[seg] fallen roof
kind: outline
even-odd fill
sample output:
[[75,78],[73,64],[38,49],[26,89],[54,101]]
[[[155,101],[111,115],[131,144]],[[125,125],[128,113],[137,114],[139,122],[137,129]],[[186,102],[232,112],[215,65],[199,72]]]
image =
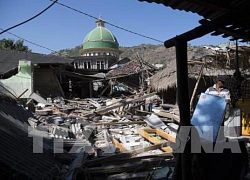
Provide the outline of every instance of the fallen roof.
[[[0,147],[0,171],[1,173],[6,169],[8,170],[4,173],[5,177],[7,176],[12,177],[15,175],[10,173],[16,172],[17,179],[21,174],[21,177],[25,176],[31,179],[53,179],[59,176],[60,170],[60,163],[56,162],[54,158],[52,153],[47,150],[43,149],[43,153],[35,153],[33,150],[33,145],[34,145],[32,136],[29,135],[28,131],[28,127],[27,120],[32,114],[19,105],[19,106],[14,102],[7,102],[4,100],[0,99],[0,134],[1,138]],[[0,177],[4,176],[2,173]]]
[[109,71],[106,75],[107,78],[115,78],[127,76],[140,73],[141,72],[147,70],[154,70],[155,68],[151,65],[146,62],[139,57],[136,57],[136,58],[128,62],[122,66],[120,67],[115,68]]
[[70,64],[75,60],[58,56],[51,55],[47,55],[35,53],[26,52],[22,51],[4,50],[0,50],[0,77],[7,73],[12,72],[13,72],[12,75],[17,72],[17,71],[19,60],[24,60],[24,59],[28,60],[32,62],[32,64]]

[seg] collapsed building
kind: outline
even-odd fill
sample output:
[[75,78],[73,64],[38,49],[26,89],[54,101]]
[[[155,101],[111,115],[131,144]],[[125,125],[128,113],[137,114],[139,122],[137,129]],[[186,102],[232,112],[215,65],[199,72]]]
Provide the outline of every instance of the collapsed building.
[[[82,51],[83,57],[76,57],[72,59],[64,59],[66,63],[50,61],[45,65],[54,70],[57,74],[58,81],[62,88],[57,88],[58,94],[52,95],[52,91],[43,91],[37,87],[35,82],[33,86],[22,80],[21,84],[29,84],[21,91],[12,92],[19,88],[6,81],[1,83],[1,109],[0,113],[1,123],[0,133],[4,140],[1,144],[1,177],[5,179],[9,178],[52,179],[64,178],[69,179],[159,179],[164,178],[168,179],[172,176],[187,178],[191,172],[195,175],[203,175],[199,168],[205,167],[209,170],[207,160],[198,165],[196,160],[191,164],[189,151],[177,157],[174,153],[175,147],[179,126],[189,125],[190,118],[189,107],[185,106],[191,104],[194,93],[199,94],[200,90],[194,91],[192,95],[185,92],[190,88],[186,86],[187,75],[193,80],[198,82],[204,72],[209,72],[213,78],[219,74],[218,70],[228,70],[227,66],[232,65],[229,50],[225,53],[228,58],[212,54],[205,56],[208,61],[204,70],[204,60],[187,61],[191,71],[186,75],[184,66],[178,64],[180,60],[185,60],[185,53],[186,41],[180,41],[180,38],[175,41],[177,48],[177,64],[169,67],[177,66],[177,70],[164,70],[154,77],[150,78],[152,72],[149,68],[142,65],[142,61],[130,61],[129,64],[139,64],[139,68],[132,72],[128,71],[124,73],[121,69],[110,71],[109,78],[111,93],[114,87],[113,81],[115,80],[117,84],[129,87],[127,78],[131,76],[136,85],[143,84],[146,77],[152,89],[145,91],[131,91],[129,95],[113,98],[113,96],[93,98],[93,84],[102,84],[97,82],[103,82],[106,76],[97,73],[106,73],[112,65],[108,62],[117,56],[118,51],[103,52],[102,46],[92,52]],[[44,62],[34,63],[39,56],[32,60],[32,55],[26,54],[25,58],[32,61],[21,61],[18,56],[19,67],[17,64],[7,72],[1,72],[1,77],[7,80],[12,72],[19,73],[17,78],[24,77],[28,80],[33,78],[29,75],[34,71],[30,68],[32,64],[38,68],[43,66]],[[222,169],[233,168],[247,168],[242,166],[243,162],[247,165],[247,159],[238,154],[233,156],[223,155],[225,162],[230,162]],[[162,100],[151,90],[163,89],[167,90],[173,87],[173,92],[163,100],[171,100],[170,104],[161,104]],[[227,62],[219,68],[211,71],[209,64],[212,56]],[[32,101],[36,102],[32,113],[30,108],[18,103],[19,100],[25,97],[25,92],[30,94],[27,98],[27,105]],[[93,44],[90,33],[85,40],[87,49],[91,50]],[[231,170],[232,178],[239,177],[238,171]],[[243,127],[249,136],[249,122]],[[117,50],[117,41],[112,37],[113,47]],[[204,28],[197,28],[192,31],[203,33]],[[174,95],[176,91],[176,85],[179,86],[178,99]],[[245,80],[248,80],[247,69],[239,69],[246,74]],[[171,40],[164,45],[167,47],[173,44]],[[210,177],[216,178],[217,174],[212,172]],[[100,20],[98,28],[102,29],[103,25]],[[248,67],[244,65],[238,64],[238,68]],[[216,169],[211,169],[218,173],[223,171]],[[221,61],[211,61],[216,63],[216,67]],[[210,171],[206,171],[204,175],[210,175]],[[249,64],[249,57],[244,63]],[[205,20],[203,24],[210,23]],[[188,169],[199,171],[186,171]],[[243,94],[248,98],[248,93]],[[235,53],[239,57],[237,49]],[[246,93],[248,81],[246,81]],[[176,105],[177,99],[180,103]],[[102,92],[107,88],[103,87]],[[161,79],[165,77],[167,81]]]
[[[238,54],[236,54],[236,46],[233,42],[228,42],[217,46],[189,47],[188,52],[188,73],[189,95],[190,101],[194,102],[197,101],[197,97],[201,92],[205,92],[206,88],[214,84],[217,76],[225,76],[227,80],[225,86],[230,89],[232,99],[238,100],[239,98],[248,99],[249,97],[249,90],[248,86],[249,82],[249,50],[250,50],[248,46],[237,46],[238,50]],[[150,79],[151,86],[154,91],[157,91],[165,103],[176,104],[177,102],[177,76],[176,63],[175,59],[172,59],[165,69],[154,74]],[[234,75],[236,66],[235,60],[237,59],[240,72],[241,72],[242,80],[237,82],[241,83],[240,89],[236,87],[236,76]],[[241,90],[241,97],[238,97]],[[192,102],[190,105],[194,106]]]
[[[118,42],[111,32],[104,28],[104,22],[98,19],[97,27],[86,36],[81,52],[81,56],[77,57],[67,58],[28,52],[21,52],[6,50],[0,50],[1,58],[1,96],[0,100],[1,106],[0,116],[1,120],[1,134],[6,141],[2,141],[1,176],[4,179],[8,178],[53,179],[61,178],[74,179],[84,178],[97,179],[104,176],[108,179],[155,177],[159,178],[171,175],[174,160],[170,144],[175,139],[178,117],[176,121],[153,113],[153,106],[159,108],[160,99],[155,93],[147,90],[145,81],[154,73],[155,69],[142,60],[139,56],[131,60],[126,58],[117,62],[119,53]],[[115,95],[114,89],[121,90],[121,83],[128,94]],[[132,76],[133,81],[125,81]],[[127,77],[121,80],[116,77]],[[97,93],[93,93],[97,85]],[[119,84],[112,84],[118,80]],[[126,72],[121,76],[117,74]],[[122,69],[114,69],[122,66]],[[48,164],[43,164],[44,160]],[[104,87],[105,83],[109,86]]]
[[[1,143],[2,151],[1,170],[3,179],[14,176],[17,178],[46,179],[62,178],[75,179],[105,179],[144,179],[148,177],[155,179],[170,178],[173,174],[176,162],[175,149],[177,134],[180,122],[179,108],[174,101],[163,103],[163,99],[154,92],[157,88],[156,84],[161,85],[165,84],[153,78],[164,77],[169,80],[166,84],[172,87],[171,83],[176,83],[176,78],[170,74],[175,72],[174,66],[170,66],[172,71],[163,70],[158,73],[138,56],[133,60],[128,60],[124,65],[116,67],[105,76],[107,82],[111,82],[109,89],[115,86],[121,86],[127,88],[130,93],[117,96],[109,92],[107,96],[81,98],[77,97],[69,98],[59,95],[54,97],[50,95],[46,96],[39,94],[38,90],[26,98],[26,105],[21,99],[23,93],[15,93],[1,84],[1,120],[2,128],[0,134],[7,140]],[[201,67],[205,64],[200,60],[189,60],[190,75],[197,82],[202,76],[196,73],[201,71]],[[206,56],[200,57],[207,60],[208,65],[203,69],[203,73],[215,71],[209,69],[213,66],[209,66],[215,58],[210,50]],[[67,59],[66,64],[60,64],[61,73],[71,65],[72,59]],[[41,163],[45,158],[48,163],[45,168]],[[165,96],[169,98],[175,98],[168,92]],[[21,68],[16,67],[18,72],[24,72],[21,65]],[[170,72],[169,77],[161,74],[166,72]],[[136,90],[140,86],[142,81],[144,88]],[[28,105],[35,101],[33,109]],[[50,64],[49,68],[57,69]],[[20,149],[14,148],[17,143]],[[201,89],[194,92],[200,94]],[[9,148],[12,151],[4,151]],[[224,55],[220,56],[224,60]],[[20,78],[20,73],[16,74]],[[8,142],[12,142],[11,147]],[[211,75],[210,79],[215,78]]]
[[98,179],[104,176],[108,179],[139,178],[145,178],[146,176],[159,177],[170,176],[175,161],[171,150],[170,143],[175,141],[176,126],[173,120],[166,118],[160,118],[152,112],[142,111],[139,107],[145,105],[145,100],[154,96],[154,93],[145,95],[136,95],[120,99],[81,99],[83,100],[52,99],[52,103],[38,96],[32,98],[39,102],[34,113],[26,109],[21,105],[7,93],[1,96],[1,135],[6,141],[1,142],[2,157],[1,160],[1,178],[9,178],[13,176],[17,178],[46,179],[62,178],[77,179],[81,178]]

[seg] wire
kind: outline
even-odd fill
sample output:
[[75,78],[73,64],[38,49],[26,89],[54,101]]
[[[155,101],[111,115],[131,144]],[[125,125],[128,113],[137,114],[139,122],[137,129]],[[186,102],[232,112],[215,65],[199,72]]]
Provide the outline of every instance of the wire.
[[[139,33],[137,33],[127,29],[121,27],[113,24],[106,21],[104,21],[105,23],[117,28],[128,32],[142,37],[156,41],[161,43],[165,43],[162,41],[158,40],[154,38],[152,38],[148,36],[143,35]],[[100,19],[91,15],[76,9],[64,4],[58,2],[54,2],[56,3],[67,8],[82,14],[92,18],[96,20]],[[49,0],[51,1],[53,0]]]
[[[49,0],[52,1],[54,2],[53,3],[41,12],[35,16],[23,22],[9,28],[4,30],[5,29],[0,28],[2,30],[3,30],[0,34],[7,32],[7,33],[12,35],[29,43],[34,45],[48,50],[52,52],[56,52],[56,51],[46,47],[33,42],[23,38],[19,36],[12,33],[8,32],[7,31],[23,24],[37,17],[47,10],[56,3],[67,8],[82,14],[92,18],[96,20],[98,20],[99,19],[91,15],[78,10],[61,3],[57,2],[58,0],[53,1],[53,0]],[[104,22],[112,26],[117,28],[140,36],[146,38],[162,43],[164,43],[163,41],[157,40],[157,39],[146,36],[132,31],[126,29],[113,24],[106,21]]]
[[[12,33],[8,32],[7,33],[12,35],[16,37],[29,43],[37,46],[48,50],[52,52],[56,52],[56,51],[41,45],[35,43],[25,39]],[[3,30],[1,27],[0,29]]]
[[37,17],[43,13],[55,4],[58,0],[55,0],[54,2],[42,11],[36,15],[30,18],[29,19],[18,24],[6,29],[1,32],[0,33],[1,34],[2,34],[8,31],[9,30],[21,25],[28,22]]

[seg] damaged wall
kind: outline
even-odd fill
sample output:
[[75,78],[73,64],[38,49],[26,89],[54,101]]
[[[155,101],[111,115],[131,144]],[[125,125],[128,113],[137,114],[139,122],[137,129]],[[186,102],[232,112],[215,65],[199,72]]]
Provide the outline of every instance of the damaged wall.
[[60,96],[64,96],[64,93],[61,86],[59,81],[56,75],[52,69],[50,68],[45,68],[39,67],[41,68],[36,68],[34,72],[34,91],[37,92],[43,96],[48,97],[52,96],[53,97]]
[[[19,63],[18,74],[15,75],[7,79],[0,80],[1,83],[4,87],[5,88],[15,96],[18,97],[21,95],[21,98],[28,98],[33,91],[33,75],[32,71],[33,67],[32,66],[31,61],[25,60],[20,60]],[[22,95],[22,93],[23,93],[25,94]]]

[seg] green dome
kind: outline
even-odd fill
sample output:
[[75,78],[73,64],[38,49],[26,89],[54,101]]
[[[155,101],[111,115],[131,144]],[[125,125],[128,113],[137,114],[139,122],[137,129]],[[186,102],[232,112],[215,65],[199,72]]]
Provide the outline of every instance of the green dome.
[[83,44],[83,49],[94,49],[98,48],[105,49],[114,49],[118,50],[119,48],[119,44],[116,38],[109,30],[102,26],[98,26],[90,32],[88,33],[84,39]]

